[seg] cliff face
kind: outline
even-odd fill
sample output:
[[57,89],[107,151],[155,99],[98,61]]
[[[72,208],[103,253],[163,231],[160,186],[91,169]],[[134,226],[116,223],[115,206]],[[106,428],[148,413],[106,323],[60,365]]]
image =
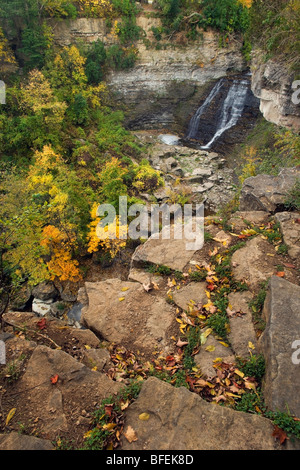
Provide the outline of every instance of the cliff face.
[[[224,47],[220,47],[219,34],[213,31],[202,32],[197,41],[186,43],[183,39],[181,43],[176,44],[173,37],[172,44],[160,43],[155,47],[149,47],[149,43],[154,42],[154,37],[151,28],[160,26],[160,20],[142,15],[137,18],[137,23],[145,32],[144,40],[139,41],[136,45],[138,52],[138,59],[134,68],[124,71],[112,71],[107,78],[107,83],[118,101],[126,105],[128,112],[127,124],[131,129],[144,128],[163,127],[178,130],[183,128],[197,108],[200,102],[214,82],[222,77],[245,70],[246,66],[241,51],[242,43],[240,39],[235,39]],[[99,39],[109,46],[115,42],[103,19],[79,19],[71,21],[51,20],[54,32],[55,42],[63,46],[69,45],[79,39],[89,42]]]
[[295,89],[292,86],[294,78],[292,74],[288,71],[286,66],[273,60],[264,61],[261,53],[257,52],[253,55],[251,68],[252,70],[252,90],[254,94],[260,101],[260,109],[266,120],[274,123],[280,126],[291,128],[297,131],[300,131],[300,104],[296,103]]

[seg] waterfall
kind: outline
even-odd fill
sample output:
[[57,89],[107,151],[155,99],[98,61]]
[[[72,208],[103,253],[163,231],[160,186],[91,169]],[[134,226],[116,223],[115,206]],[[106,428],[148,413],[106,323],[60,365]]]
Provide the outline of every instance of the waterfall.
[[[217,109],[218,116],[209,117],[212,124],[216,123],[213,130],[214,134],[209,137],[210,138],[209,142],[201,147],[203,149],[209,149],[224,132],[236,125],[243,112],[246,103],[249,86],[249,81],[245,80],[234,80],[229,88],[229,81],[222,79],[216,83],[216,84],[211,91],[202,105],[198,109],[190,121],[186,137],[187,140],[197,138],[199,133],[199,126],[202,133],[201,140],[205,139],[205,135],[201,126],[200,120],[203,115],[202,122],[206,111],[211,111],[211,106],[217,97],[221,104],[220,104]],[[226,84],[229,89],[225,98],[223,88]]]
[[211,140],[206,145],[201,148],[205,149],[209,149],[212,145],[224,132],[237,124],[238,120],[241,116],[244,108],[248,90],[248,82],[244,80],[245,81],[235,81],[229,90],[228,94],[224,102],[221,112],[221,120],[217,130],[215,134]]
[[192,139],[196,138],[199,127],[199,125],[200,119],[204,112],[209,106],[215,97],[216,97],[220,90],[224,82],[223,78],[219,81],[218,81],[209,94],[202,105],[198,108],[196,112],[192,118],[189,124],[187,135],[186,134],[186,139]]

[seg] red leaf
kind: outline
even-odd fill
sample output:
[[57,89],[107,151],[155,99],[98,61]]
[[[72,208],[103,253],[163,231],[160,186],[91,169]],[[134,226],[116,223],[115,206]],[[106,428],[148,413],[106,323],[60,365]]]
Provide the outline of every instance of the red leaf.
[[51,382],[53,385],[57,383],[59,377],[57,373],[56,375],[50,378]]
[[273,430],[272,436],[279,440],[280,444],[283,444],[287,438],[287,434],[280,428],[276,425],[275,424],[274,432]]
[[210,283],[207,285],[207,289],[211,291],[213,291],[216,287],[214,284]]
[[37,322],[37,325],[40,330],[42,330],[46,328],[47,324],[47,322],[45,318],[43,318]]
[[111,405],[106,405],[105,408],[105,414],[109,416],[110,417],[112,413],[113,408],[113,404],[109,404]]
[[278,277],[285,277],[285,272],[277,272],[276,275]]

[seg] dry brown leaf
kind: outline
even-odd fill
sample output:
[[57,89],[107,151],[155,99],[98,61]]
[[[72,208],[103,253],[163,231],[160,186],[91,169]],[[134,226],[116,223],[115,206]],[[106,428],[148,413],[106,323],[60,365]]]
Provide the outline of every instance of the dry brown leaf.
[[138,439],[135,432],[133,428],[129,425],[124,433],[125,438],[127,439],[129,443],[133,442],[138,440]]

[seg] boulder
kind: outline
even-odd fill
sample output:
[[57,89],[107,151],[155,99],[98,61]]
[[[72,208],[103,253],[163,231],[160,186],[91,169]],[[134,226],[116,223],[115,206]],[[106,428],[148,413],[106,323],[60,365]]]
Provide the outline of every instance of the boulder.
[[[156,378],[149,378],[144,383],[138,398],[125,412],[126,422],[122,439],[122,448],[127,451],[144,450],[158,451],[179,450],[187,451],[198,450],[278,450],[279,446],[272,435],[274,429],[271,421],[256,414],[238,412],[231,409],[204,401],[200,396],[189,391],[185,387],[176,388]],[[139,419],[142,413],[149,413],[149,420]],[[129,442],[134,431],[136,441]],[[293,445],[289,443],[281,447],[283,449]]]
[[288,252],[289,256],[293,259],[299,259],[300,253],[300,212],[282,212],[275,215],[276,220],[280,223],[280,227],[283,238],[284,243],[288,246]]
[[266,371],[264,381],[264,395],[266,404],[268,408],[274,411],[288,412],[300,418],[300,404],[299,400],[300,388],[300,332],[300,287],[276,276],[273,276],[270,281],[264,307],[263,315],[266,322],[266,327],[259,341],[260,347],[264,355],[266,363]]
[[129,349],[152,353],[159,342],[160,347],[168,349],[170,342],[168,331],[175,320],[176,315],[174,307],[168,304],[165,299],[155,295],[156,291],[146,292],[143,286],[138,282],[132,282],[122,281],[118,279],[110,279],[105,281],[92,283],[86,283],[86,287],[89,298],[89,305],[83,308],[82,323],[104,339],[110,342],[121,344]]
[[240,197],[240,211],[264,211],[273,213],[283,208],[287,195],[296,182],[300,177],[300,168],[296,167],[297,168],[286,168],[282,169],[278,176],[264,175],[264,174],[248,178],[244,181]]
[[59,294],[59,293],[55,286],[52,282],[43,282],[35,286],[32,290],[32,294],[35,298],[40,300],[43,301],[47,301],[51,300],[52,301],[56,300]]
[[[183,226],[177,225],[179,234],[182,233],[182,239],[176,239],[177,235],[173,225],[170,228],[170,234],[168,238],[162,238],[167,235],[168,226],[165,226],[158,236],[155,235],[150,237],[145,243],[137,247],[132,257],[132,266],[137,267],[146,262],[157,265],[163,265],[175,270],[182,271],[189,262],[195,252],[201,248],[201,247],[194,246],[194,240],[189,240],[185,235]],[[198,228],[200,244],[202,240],[201,228]]]
[[[51,349],[45,346],[37,346],[34,351],[27,365],[26,370],[19,384],[24,403],[22,409],[17,408],[16,417],[19,411],[24,421],[31,420],[36,420],[36,427],[42,437],[52,439],[69,431],[74,419],[79,417],[84,403],[85,410],[94,409],[95,403],[99,404],[105,398],[119,391],[121,385],[111,381],[106,375],[91,370],[63,351]],[[88,425],[77,431],[81,432],[87,430]]]
[[39,451],[44,450],[48,451],[50,450],[54,450],[54,447],[50,441],[32,436],[24,435],[20,434],[17,432],[12,432],[8,434],[0,434],[0,450],[13,451]]
[[34,299],[33,300],[32,307],[32,311],[36,314],[40,316],[44,316],[48,314],[51,314],[53,302],[51,299],[46,301],[44,301],[40,300],[36,298]]
[[254,291],[258,290],[262,283],[268,280],[276,271],[276,260],[275,258],[276,252],[273,246],[266,240],[259,236],[258,236],[248,241],[245,246],[234,253],[231,260],[232,270],[235,278],[239,281],[247,283],[250,290]]

